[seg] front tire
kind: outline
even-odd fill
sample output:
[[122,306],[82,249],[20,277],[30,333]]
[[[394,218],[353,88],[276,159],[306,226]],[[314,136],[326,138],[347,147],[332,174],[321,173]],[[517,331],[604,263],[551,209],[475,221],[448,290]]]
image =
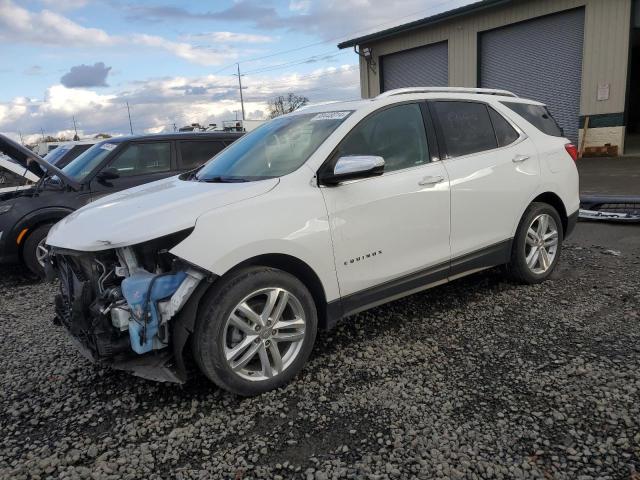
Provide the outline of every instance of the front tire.
[[51,228],[51,223],[37,228],[29,234],[24,244],[22,255],[24,263],[31,272],[40,278],[44,278],[45,274],[44,265],[45,257],[47,252],[45,243],[48,233]]
[[559,214],[550,204],[535,202],[529,206],[522,218],[515,236],[509,267],[509,272],[514,279],[525,284],[534,284],[543,282],[552,274],[559,260],[563,241],[563,226]]
[[317,313],[313,298],[306,287],[294,276],[282,271],[266,267],[248,267],[222,278],[204,298],[203,304],[199,311],[192,344],[194,357],[201,371],[218,386],[233,393],[244,396],[256,395],[279,387],[287,383],[299,373],[313,348],[317,329]]

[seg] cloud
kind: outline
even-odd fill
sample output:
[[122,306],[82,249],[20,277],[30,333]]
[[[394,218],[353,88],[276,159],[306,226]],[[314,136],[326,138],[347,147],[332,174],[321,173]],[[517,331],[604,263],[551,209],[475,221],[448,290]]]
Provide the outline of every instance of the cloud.
[[185,42],[175,42],[159,36],[135,33],[127,37],[115,35],[111,35],[100,29],[84,27],[57,13],[47,10],[35,13],[19,6],[10,0],[0,0],[0,42],[11,43],[30,43],[40,45],[88,48],[99,46],[128,47],[132,44],[142,47],[151,48],[162,50],[187,61],[203,65],[218,65],[235,57],[235,51],[228,48],[220,49],[197,47]]
[[83,64],[71,67],[70,71],[63,75],[60,80],[61,84],[67,88],[88,87],[104,87],[108,86],[106,80],[111,68],[106,66],[103,62],[96,62],[93,66]]
[[135,44],[158,49],[164,50],[176,56],[191,62],[203,65],[219,65],[224,61],[228,61],[235,57],[235,53],[227,49],[225,51],[212,48],[192,46],[191,44],[183,42],[174,42],[155,35],[139,34],[132,34],[131,39]]
[[317,2],[306,0],[289,0],[287,14],[281,14],[273,7],[257,0],[237,0],[230,7],[217,10],[195,11],[180,7],[158,5],[148,6],[131,3],[119,4],[119,8],[124,9],[128,19],[146,22],[174,22],[178,20],[203,21],[221,20],[248,24],[256,29],[294,31],[314,34],[326,40],[335,39],[341,40],[362,35],[425,17],[469,3],[474,0],[451,0],[447,2],[440,0],[388,0],[383,3],[377,0],[325,0]]
[[289,10],[296,12],[304,12],[308,11],[311,5],[311,0],[290,0],[289,5]]
[[69,10],[82,8],[88,4],[90,0],[42,0],[43,4],[51,8],[59,10]]
[[105,31],[94,28],[86,28],[57,13],[47,10],[43,10],[37,13],[33,13],[28,10],[17,5],[10,0],[0,0],[0,40],[7,42],[17,42],[52,45],[61,45],[68,46],[74,44],[79,44],[85,46],[102,46],[115,44],[114,40]]
[[[130,102],[134,133],[165,131],[173,131],[173,123],[178,127],[197,122],[201,124],[219,123],[223,120],[235,119],[240,107],[237,84],[225,76],[208,75],[200,77],[177,77],[153,79],[136,82],[114,93],[100,93],[84,88],[68,88],[60,84],[49,87],[41,100],[21,97],[0,104],[0,131],[17,137],[19,131],[26,135],[44,130],[47,135],[72,128],[72,115],[76,118],[83,135],[91,135],[101,132],[124,134],[129,131],[127,112],[125,102]],[[359,74],[357,65],[345,65],[337,68],[319,69],[303,75],[293,74],[271,78],[254,75],[247,78],[244,87],[245,110],[249,119],[265,117],[268,99],[290,92],[306,96],[313,102],[329,100],[351,99],[359,96]]]
[[181,36],[181,40],[187,41],[217,43],[266,43],[274,41],[273,37],[265,35],[219,31],[214,32],[206,32],[193,34],[189,34]]

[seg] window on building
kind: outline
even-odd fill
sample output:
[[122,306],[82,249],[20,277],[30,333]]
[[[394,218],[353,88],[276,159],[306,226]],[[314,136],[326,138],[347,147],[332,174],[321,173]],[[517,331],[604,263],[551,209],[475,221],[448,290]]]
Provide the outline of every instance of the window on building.
[[563,132],[548,110],[546,106],[523,103],[509,102],[501,102],[504,104],[544,133],[548,135],[559,137],[563,137]]
[[158,142],[152,143],[129,144],[119,156],[110,164],[110,168],[116,169],[121,176],[131,176],[170,171],[171,153],[170,142]]
[[503,147],[509,145],[517,140],[519,136],[517,132],[506,119],[492,108],[489,106],[489,113],[495,132],[498,144],[498,146]]
[[480,152],[497,148],[496,136],[494,132],[486,105],[482,103],[454,101],[438,101],[433,103],[435,114],[439,122],[446,150],[448,157],[456,157]]
[[178,143],[178,148],[180,152],[180,157],[179,168],[182,170],[190,170],[198,167],[203,164],[225,148],[225,144],[221,141],[182,141]]
[[427,163],[429,158],[425,129],[420,108],[418,104],[406,104],[386,109],[371,115],[354,128],[339,148],[337,158],[342,156],[365,155],[382,156],[385,161],[385,172],[408,168]]

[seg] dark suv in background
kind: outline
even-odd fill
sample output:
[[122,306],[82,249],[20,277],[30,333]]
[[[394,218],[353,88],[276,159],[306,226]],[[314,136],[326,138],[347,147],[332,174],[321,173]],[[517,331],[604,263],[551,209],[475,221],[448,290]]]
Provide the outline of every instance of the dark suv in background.
[[96,199],[112,193],[195,169],[217,154],[243,134],[233,132],[207,132],[203,133],[180,133],[113,138],[97,143],[61,169],[8,138],[0,135],[0,151],[30,170],[44,169],[48,172],[31,188],[14,190],[0,194],[0,264],[22,262],[34,273],[40,276],[44,275],[43,260],[46,253],[44,242],[52,225],[75,210]]

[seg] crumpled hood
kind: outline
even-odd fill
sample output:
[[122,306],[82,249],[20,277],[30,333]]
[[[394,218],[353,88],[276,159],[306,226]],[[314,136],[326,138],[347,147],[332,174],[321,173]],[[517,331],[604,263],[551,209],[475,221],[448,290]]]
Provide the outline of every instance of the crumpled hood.
[[137,244],[193,227],[198,217],[208,211],[215,209],[266,193],[278,185],[278,179],[239,183],[210,183],[180,180],[178,176],[166,179],[119,192],[102,198],[76,211],[59,222],[50,230],[47,240],[47,244],[55,247],[79,251],[97,251]]

